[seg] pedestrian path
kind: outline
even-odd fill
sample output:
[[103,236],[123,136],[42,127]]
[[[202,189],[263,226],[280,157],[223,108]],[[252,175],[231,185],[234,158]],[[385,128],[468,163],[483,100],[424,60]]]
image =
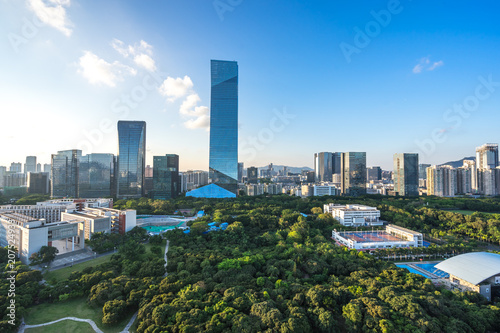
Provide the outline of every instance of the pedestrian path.
[[[22,325],[18,331],[18,333],[24,333],[26,329],[31,328],[35,328],[39,327],[46,326],[60,322],[64,320],[71,320],[81,322],[85,322],[89,323],[96,333],[104,333],[103,331],[99,329],[94,321],[89,319],[84,319],[73,317],[66,317],[57,320],[45,323],[33,325]],[[129,333],[130,328],[133,324],[138,316],[138,312],[136,312],[132,317],[126,326],[120,333]]]
[[25,329],[30,328],[34,328],[39,327],[46,326],[60,322],[64,320],[71,320],[81,322],[85,322],[89,323],[96,333],[104,333],[103,331],[99,329],[94,321],[89,319],[84,319],[73,317],[66,317],[57,320],[41,324],[33,325],[22,325],[19,330],[18,333],[24,333]]
[[166,272],[167,266],[167,254],[169,247],[169,241],[168,239],[166,244],[164,258],[165,259],[165,263],[164,268],[165,266],[165,272],[164,276],[167,276],[167,270]]

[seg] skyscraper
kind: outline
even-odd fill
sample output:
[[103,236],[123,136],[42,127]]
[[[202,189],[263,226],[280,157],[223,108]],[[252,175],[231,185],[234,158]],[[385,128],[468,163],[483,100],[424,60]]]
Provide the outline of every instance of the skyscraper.
[[478,170],[483,169],[493,169],[499,166],[498,144],[485,144],[481,146],[476,148],[476,166]]
[[238,163],[238,66],[236,61],[229,61],[211,60],[211,93],[210,126],[209,177],[211,182],[237,195]]
[[404,196],[418,196],[419,194],[418,188],[419,182],[419,173],[418,154],[414,153],[396,153],[393,158],[394,166],[394,190],[397,195]]
[[79,161],[82,155],[82,150],[66,150],[64,151],[60,151],[56,154],[51,154],[51,197],[67,197],[78,198],[78,173]]
[[314,154],[314,169],[316,176],[316,182],[330,182],[335,181],[334,175],[340,175],[341,171],[341,153],[337,152],[322,152]]
[[253,166],[248,168],[247,169],[247,182],[250,183],[257,183],[258,179],[258,168]]
[[24,165],[24,173],[26,174],[29,172],[37,172],[37,157],[35,156],[27,156],[26,159],[26,161]]
[[366,152],[346,152],[341,154],[341,172],[342,176],[341,181],[341,191],[342,195],[357,196],[366,194]]
[[456,182],[457,178],[456,174],[457,170],[447,164],[442,166],[432,166],[427,168],[427,195],[431,195],[449,197],[453,197],[457,192],[457,186]]
[[164,156],[153,156],[153,184],[152,199],[161,199],[165,200],[174,198],[178,196],[180,192],[179,163],[179,156],[174,154],[168,154]]
[[243,162],[239,162],[238,165],[238,182],[241,183],[242,183],[243,177],[244,164]]
[[378,166],[375,166],[367,168],[367,181],[378,181],[382,179],[382,171],[380,167]]
[[146,141],[146,123],[143,121],[118,121],[118,139],[119,145],[117,163],[117,192],[116,194],[118,198],[141,198],[144,194],[144,181],[145,163]]
[[113,188],[115,171],[114,154],[103,154],[93,153],[81,157],[80,159],[78,177],[78,196],[82,198],[90,198],[105,197],[114,195],[114,190]]
[[320,153],[314,153],[314,168],[316,175],[316,181],[319,182],[332,182],[333,164],[332,152],[322,152]]

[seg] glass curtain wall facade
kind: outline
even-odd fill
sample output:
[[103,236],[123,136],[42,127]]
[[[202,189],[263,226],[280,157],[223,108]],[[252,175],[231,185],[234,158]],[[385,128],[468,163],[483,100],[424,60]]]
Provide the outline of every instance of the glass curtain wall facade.
[[174,198],[178,196],[180,192],[179,162],[179,156],[174,154],[168,154],[164,156],[153,156],[153,184],[152,199],[161,199],[166,200]]
[[229,61],[211,60],[211,98],[210,121],[209,177],[211,182],[237,195],[238,165],[238,67],[237,62]]
[[52,154],[51,159],[51,197],[65,197],[78,198],[78,185],[79,161],[82,155],[82,150],[67,150],[65,151],[60,151],[56,154]]
[[419,194],[418,188],[419,182],[419,173],[418,154],[414,153],[398,153],[394,155],[393,159],[394,165],[394,190],[397,195],[404,196],[418,196]]
[[341,171],[341,152],[322,152],[320,153],[314,153],[314,168],[317,182],[330,182],[335,181],[333,175],[340,175]]
[[105,197],[114,195],[113,191],[114,175],[114,154],[87,154],[89,155],[82,156],[80,160],[79,171],[79,197],[84,198],[92,198]]
[[146,123],[143,121],[118,121],[118,143],[119,141],[117,164],[117,189],[116,194],[118,198],[141,198],[144,194],[144,181],[145,163],[146,141]]
[[357,196],[366,194],[366,152],[348,152],[342,153],[341,160],[341,171],[342,175],[341,180],[341,191],[342,195]]

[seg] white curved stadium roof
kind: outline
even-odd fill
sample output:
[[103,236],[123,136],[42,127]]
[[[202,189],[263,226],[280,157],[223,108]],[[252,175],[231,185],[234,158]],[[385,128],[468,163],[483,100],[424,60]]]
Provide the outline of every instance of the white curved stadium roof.
[[476,285],[489,278],[500,273],[500,255],[486,252],[474,252],[456,256],[448,259],[436,265],[435,267],[457,277],[475,285]]

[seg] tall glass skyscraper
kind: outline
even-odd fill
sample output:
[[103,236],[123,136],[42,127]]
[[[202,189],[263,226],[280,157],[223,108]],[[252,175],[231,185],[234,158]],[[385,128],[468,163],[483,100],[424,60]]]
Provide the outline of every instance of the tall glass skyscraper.
[[210,120],[210,133],[209,176],[211,182],[237,195],[238,163],[238,66],[236,61],[229,61],[211,60],[211,97]]
[[117,164],[118,162],[117,173],[117,192],[116,194],[118,198],[141,198],[144,194],[144,182],[146,142],[146,123],[143,121],[118,121],[118,138],[119,146]]
[[110,196],[114,194],[112,190],[114,181],[114,154],[103,154],[93,153],[81,157],[79,167],[79,197],[84,198],[94,198]]
[[419,196],[418,184],[419,186],[419,173],[418,154],[414,153],[396,153],[393,158],[394,164],[394,190],[398,195],[403,196]]
[[341,189],[342,195],[357,196],[366,194],[366,152],[347,152],[341,154],[341,170],[342,174],[341,183]]
[[66,150],[64,151],[60,151],[56,154],[52,154],[51,159],[51,197],[65,197],[78,198],[78,184],[79,162],[82,155],[82,150]]
[[334,175],[340,175],[341,171],[341,152],[322,152],[320,153],[314,153],[314,169],[316,177],[316,182],[330,182],[334,181]]
[[152,199],[161,199],[165,200],[174,198],[178,196],[180,192],[179,162],[179,156],[174,154],[168,154],[164,156],[153,156],[153,184]]

